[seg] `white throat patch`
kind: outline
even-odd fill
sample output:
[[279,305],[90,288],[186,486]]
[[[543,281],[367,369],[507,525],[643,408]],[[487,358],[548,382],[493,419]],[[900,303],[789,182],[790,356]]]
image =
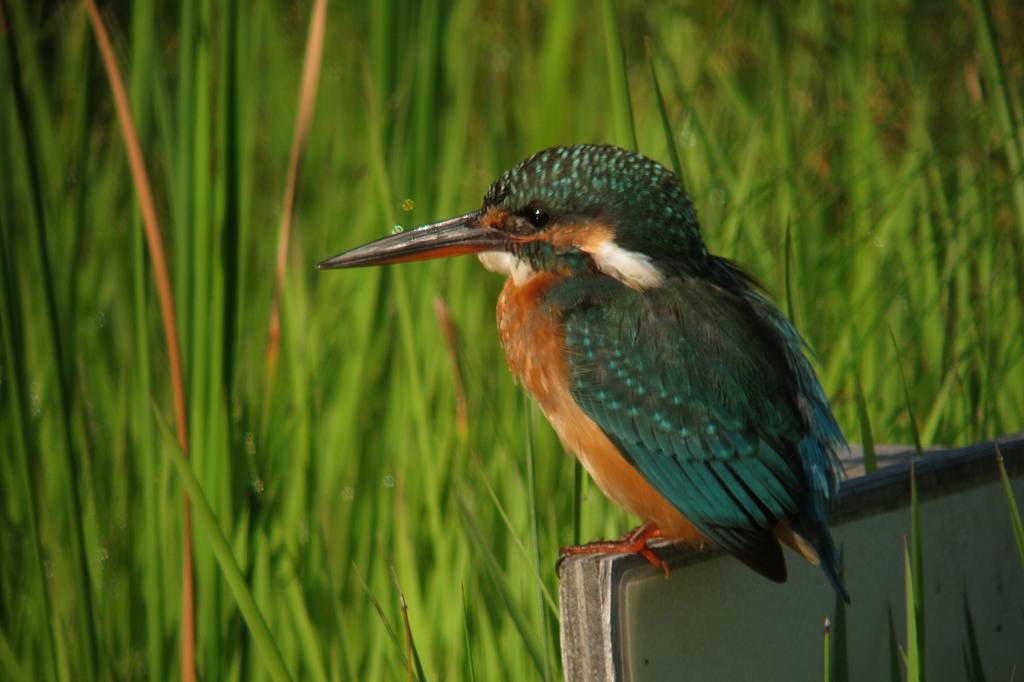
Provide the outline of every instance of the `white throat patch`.
[[516,285],[522,285],[535,274],[531,266],[526,262],[510,253],[499,251],[486,251],[478,254],[478,259],[487,270],[511,277]]
[[[590,254],[597,268],[603,273],[636,290],[641,290],[661,286],[664,281],[664,275],[647,255],[621,248],[609,237],[601,241],[594,247],[588,248],[588,245],[578,245],[582,250]],[[499,251],[486,251],[478,254],[478,258],[486,269],[512,278],[516,285],[522,285],[536,273],[529,263],[510,253]]]

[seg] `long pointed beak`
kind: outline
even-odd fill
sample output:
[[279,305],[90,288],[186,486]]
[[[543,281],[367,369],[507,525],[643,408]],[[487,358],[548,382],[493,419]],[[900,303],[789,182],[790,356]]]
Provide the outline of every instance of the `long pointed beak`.
[[501,232],[480,223],[478,211],[385,237],[342,253],[319,263],[317,269],[329,269],[359,267],[407,262],[505,249],[509,239]]

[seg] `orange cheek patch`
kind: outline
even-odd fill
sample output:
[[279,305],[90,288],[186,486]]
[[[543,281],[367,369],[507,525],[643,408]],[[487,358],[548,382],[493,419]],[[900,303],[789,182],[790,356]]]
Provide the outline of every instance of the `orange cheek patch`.
[[593,222],[558,224],[557,223],[535,234],[527,236],[513,237],[514,241],[525,242],[543,241],[550,244],[557,249],[564,250],[575,248],[588,253],[593,253],[602,245],[613,239],[615,233],[609,226],[602,222],[592,221]]
[[608,224],[598,221],[560,224],[556,223],[536,233],[526,235],[509,233],[516,219],[512,214],[491,207],[480,219],[482,227],[503,231],[513,241],[521,243],[540,241],[547,242],[557,249],[564,250],[575,248],[588,253],[592,253],[614,238],[614,231]]
[[536,238],[548,241],[555,247],[565,249],[574,247],[588,253],[596,251],[600,246],[613,238],[615,232],[607,225],[600,222],[571,223],[563,226],[556,225]]

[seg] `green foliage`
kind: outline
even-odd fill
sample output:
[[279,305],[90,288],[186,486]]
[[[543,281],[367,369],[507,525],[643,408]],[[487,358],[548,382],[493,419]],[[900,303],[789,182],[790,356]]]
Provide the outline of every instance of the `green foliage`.
[[908,550],[906,537],[904,541],[904,582],[906,625],[906,649],[903,656],[906,669],[906,678],[908,682],[922,682],[925,678],[925,615],[923,565],[923,555],[920,504],[916,480],[915,466],[911,463],[910,476],[910,494],[911,533]]
[[1015,541],[1021,563],[1022,570],[1024,567],[1024,526],[1014,493],[1005,466],[1002,455],[997,448],[997,464],[1001,481],[1007,500],[1009,515]]
[[904,551],[904,564],[905,578],[904,582],[905,598],[907,647],[903,655],[903,660],[906,670],[906,679],[910,682],[920,682],[923,678],[922,670],[923,656],[921,645],[923,638],[917,629],[918,625],[916,595],[916,577],[913,572],[912,563],[905,546]]
[[[496,174],[544,145],[620,141],[670,165],[675,145],[711,251],[737,260],[791,307],[847,436],[870,432],[877,442],[910,442],[920,415],[920,444],[963,444],[1020,428],[1024,379],[1024,188],[1020,97],[1024,48],[1008,28],[1024,24],[1019,3],[826,2],[656,5],[635,0],[530,4],[391,0],[330,6],[318,102],[302,164],[282,306],[281,354],[272,385],[265,372],[277,241],[309,3],[112,3],[107,10],[165,231],[184,355],[194,487],[177,456],[166,354],[152,277],[111,98],[81,4],[8,0],[0,5],[0,287],[0,678],[165,678],[179,672],[183,482],[209,505],[195,529],[197,664],[202,679],[269,679],[274,648],[294,678],[367,679],[558,678],[553,564],[560,544],[620,534],[635,524],[582,480],[540,418],[529,435],[524,400],[504,368],[492,314],[501,282],[468,259],[365,271],[318,273],[311,266],[322,258],[390,231],[474,208]],[[458,338],[454,369],[433,306],[439,295],[448,303]],[[455,376],[464,378],[467,430],[460,427]]]

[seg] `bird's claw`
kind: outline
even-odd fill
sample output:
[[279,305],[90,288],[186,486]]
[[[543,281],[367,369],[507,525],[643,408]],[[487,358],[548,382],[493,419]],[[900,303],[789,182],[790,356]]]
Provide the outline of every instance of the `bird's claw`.
[[628,533],[619,541],[596,541],[577,546],[562,547],[555,567],[556,573],[560,573],[561,566],[567,557],[572,556],[591,554],[640,554],[653,566],[662,570],[667,580],[670,575],[670,568],[667,562],[657,556],[653,549],[647,546],[647,540],[654,538],[661,537],[661,531],[652,522],[648,522]]

